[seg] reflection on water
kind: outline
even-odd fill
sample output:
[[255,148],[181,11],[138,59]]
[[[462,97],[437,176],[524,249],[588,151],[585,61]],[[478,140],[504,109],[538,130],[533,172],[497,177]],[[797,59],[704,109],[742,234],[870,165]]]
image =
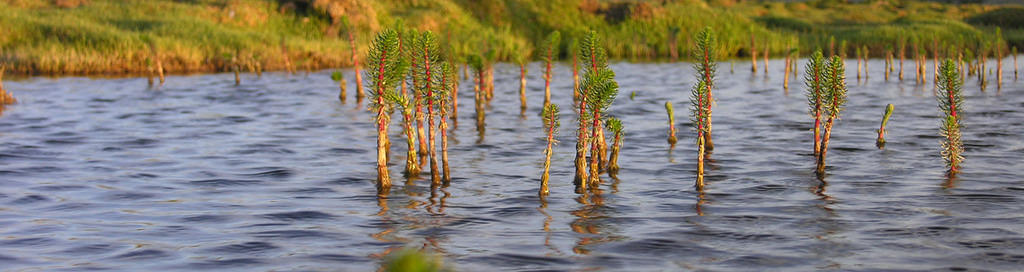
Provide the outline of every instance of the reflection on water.
[[[834,125],[827,177],[815,179],[809,140],[811,123],[801,81],[791,79],[788,97],[782,87],[782,62],[772,61],[769,76],[719,73],[715,98],[715,154],[705,161],[708,185],[702,193],[693,190],[696,159],[690,120],[679,118],[679,145],[671,149],[665,141],[664,101],[685,106],[693,68],[688,63],[612,64],[624,92],[636,92],[635,99],[619,98],[608,112],[622,120],[629,136],[620,153],[621,172],[582,194],[573,193],[574,123],[565,122],[552,156],[550,196],[537,198],[545,135],[538,113],[544,85],[540,75],[527,75],[528,119],[522,119],[518,101],[518,66],[496,65],[494,99],[487,108],[487,135],[475,134],[472,85],[459,91],[464,125],[450,132],[449,151],[452,181],[444,186],[431,186],[427,175],[399,181],[406,145],[391,146],[391,171],[396,182],[389,191],[375,192],[375,131],[365,102],[341,104],[329,70],[291,78],[283,74],[244,75],[241,86],[234,87],[233,74],[173,76],[161,88],[147,89],[145,79],[34,78],[4,82],[7,89],[18,91],[19,104],[0,108],[0,265],[9,270],[115,269],[120,270],[366,271],[379,268],[381,258],[402,247],[441,253],[456,271],[593,270],[615,271],[738,270],[1016,270],[1024,265],[1022,193],[1024,96],[1021,84],[1005,81],[1001,91],[982,93],[974,78],[965,82],[965,164],[955,179],[944,177],[932,83],[921,85],[876,75],[851,86],[845,116]],[[555,70],[551,102],[571,108],[571,73],[563,64]],[[890,118],[886,149],[874,148],[880,106],[890,103],[900,109]],[[396,121],[391,130],[396,143],[404,138]],[[574,120],[571,110],[561,120]]]

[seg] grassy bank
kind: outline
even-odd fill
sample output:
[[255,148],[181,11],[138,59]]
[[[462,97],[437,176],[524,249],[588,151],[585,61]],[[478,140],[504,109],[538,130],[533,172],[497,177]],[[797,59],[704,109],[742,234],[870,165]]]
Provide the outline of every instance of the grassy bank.
[[[236,52],[242,62],[260,62],[265,69],[283,69],[286,56],[298,69],[349,66],[349,44],[338,36],[345,33],[342,21],[351,22],[358,46],[364,50],[373,32],[389,25],[437,31],[456,56],[492,50],[500,61],[530,50],[552,30],[563,32],[562,48],[591,28],[604,35],[609,54],[614,58],[638,60],[668,59],[672,54],[672,42],[676,42],[676,53],[684,59],[689,53],[692,35],[705,25],[715,28],[724,58],[748,56],[752,36],[760,53],[767,47],[772,57],[796,48],[805,53],[828,44],[829,37],[848,42],[848,49],[866,44],[877,58],[885,48],[897,46],[900,41],[938,42],[957,48],[973,49],[996,42],[1024,47],[1024,30],[1018,20],[1024,17],[1024,9],[1018,7],[973,4],[961,5],[908,1],[870,1],[855,5],[826,0],[796,3],[719,0],[636,1],[594,0],[506,0],[484,1],[458,0],[163,0],[145,1],[111,0],[63,1],[0,0],[0,60],[8,64],[13,74],[135,74],[147,71],[151,40],[166,70],[173,72],[225,71]],[[994,36],[996,26],[1002,27],[1003,39]]]

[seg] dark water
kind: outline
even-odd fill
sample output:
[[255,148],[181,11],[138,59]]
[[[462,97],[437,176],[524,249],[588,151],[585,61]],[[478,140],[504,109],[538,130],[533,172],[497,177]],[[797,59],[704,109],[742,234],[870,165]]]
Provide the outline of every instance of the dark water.
[[[447,188],[431,188],[427,179],[406,183],[400,176],[405,150],[397,123],[393,128],[393,188],[386,200],[375,197],[374,134],[369,111],[336,101],[337,89],[325,70],[305,77],[271,73],[260,79],[244,74],[241,87],[234,87],[232,74],[173,76],[161,89],[146,89],[145,79],[34,78],[5,82],[22,103],[7,108],[0,120],[0,269],[5,270],[300,270],[367,271],[377,269],[384,254],[403,247],[423,248],[443,254],[446,265],[461,271],[524,270],[943,270],[1024,270],[1024,83],[1014,81],[1010,67],[999,92],[994,81],[984,93],[972,78],[965,85],[965,163],[959,179],[947,180],[939,153],[939,112],[931,84],[914,86],[909,61],[904,82],[883,81],[880,61],[873,62],[870,81],[858,84],[850,62],[850,101],[834,129],[825,184],[814,176],[810,126],[801,80],[792,81],[788,96],[782,89],[781,61],[772,61],[770,75],[750,76],[748,63],[739,62],[731,75],[728,62],[720,64],[714,112],[715,148],[708,166],[708,185],[702,198],[694,192],[695,149],[686,107],[693,74],[690,64],[613,64],[623,91],[610,112],[624,120],[627,132],[618,181],[605,177],[600,193],[580,198],[571,186],[575,124],[567,110],[553,161],[551,195],[542,203],[537,196],[544,137],[537,114],[543,93],[539,64],[533,63],[529,80],[530,112],[521,120],[518,107],[518,68],[500,64],[496,71],[496,97],[488,114],[486,135],[479,144],[472,120],[472,96],[468,85],[461,90],[461,124],[453,134],[450,152],[454,182]],[[665,142],[666,118],[662,104],[668,99],[676,103],[680,142],[672,151]],[[569,70],[563,65],[556,71],[553,99],[566,110],[571,103]],[[875,132],[886,102],[896,104],[885,150],[874,147]]]

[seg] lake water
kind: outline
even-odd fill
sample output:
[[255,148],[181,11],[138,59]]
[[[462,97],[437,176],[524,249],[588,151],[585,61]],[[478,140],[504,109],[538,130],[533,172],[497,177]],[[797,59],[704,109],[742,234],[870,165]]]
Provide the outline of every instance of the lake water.
[[[930,77],[927,85],[914,85],[911,61],[906,62],[905,80],[883,80],[881,60],[872,61],[869,81],[857,83],[854,60],[848,63],[849,102],[834,128],[824,183],[815,176],[809,117],[802,80],[791,80],[788,94],[782,88],[782,60],[769,62],[770,75],[749,73],[749,62],[719,64],[713,127],[716,147],[708,162],[705,194],[693,190],[696,162],[695,134],[688,120],[689,90],[694,81],[691,63],[613,63],[622,91],[609,112],[625,121],[626,137],[617,180],[605,176],[598,192],[581,197],[572,190],[575,121],[570,112],[572,79],[565,63],[556,67],[552,99],[564,109],[552,169],[551,195],[542,201],[537,197],[545,137],[538,113],[544,97],[540,63],[530,64],[528,113],[521,119],[518,104],[518,67],[500,64],[495,69],[496,96],[487,112],[487,131],[481,140],[473,127],[472,86],[462,85],[459,127],[450,134],[451,185],[431,188],[428,173],[410,182],[401,177],[405,153],[404,137],[394,114],[391,171],[395,184],[387,198],[378,198],[375,189],[375,132],[370,113],[355,103],[350,85],[348,104],[340,104],[330,70],[290,76],[282,73],[243,74],[241,86],[234,86],[232,74],[171,76],[162,88],[147,88],[145,78],[95,79],[77,77],[9,79],[4,85],[21,101],[0,115],[0,270],[127,270],[370,271],[378,268],[384,255],[407,246],[441,254],[446,265],[459,271],[601,270],[605,271],[752,270],[1024,270],[1024,82],[1016,82],[1009,64],[999,91],[993,81],[984,93],[973,78],[964,83],[964,165],[958,179],[946,179],[940,153],[939,112]],[[665,100],[675,103],[680,142],[671,150],[666,142]],[[875,148],[875,133],[886,103],[895,105],[885,149]]]

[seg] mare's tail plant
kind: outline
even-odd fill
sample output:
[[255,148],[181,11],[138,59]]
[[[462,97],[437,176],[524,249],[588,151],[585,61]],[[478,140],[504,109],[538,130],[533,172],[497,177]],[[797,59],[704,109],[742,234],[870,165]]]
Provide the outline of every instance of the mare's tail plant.
[[549,191],[549,173],[553,149],[552,148],[556,141],[554,137],[560,125],[559,118],[559,107],[555,104],[550,104],[542,111],[544,126],[546,133],[547,147],[546,145],[545,154],[544,168],[541,180],[541,186],[539,192],[540,196],[548,195]]
[[964,159],[962,155],[963,151],[963,145],[961,139],[961,116],[959,112],[962,108],[962,100],[961,87],[962,83],[953,63],[951,60],[946,60],[941,67],[941,72],[938,79],[940,92],[937,93],[940,109],[945,115],[941,125],[941,133],[943,137],[941,153],[948,167],[948,174],[952,176],[960,172],[960,165]]
[[805,69],[805,84],[807,88],[806,94],[810,109],[810,114],[814,117],[813,138],[813,153],[816,157],[820,152],[820,147],[821,139],[820,135],[824,108],[826,88],[825,67],[825,61],[821,50],[816,50],[810,57]]
[[484,69],[483,58],[479,55],[470,55],[468,60],[469,64],[473,71],[474,79],[474,96],[476,119],[476,127],[478,132],[482,133],[485,129],[485,114],[484,109],[485,91],[483,90],[484,78]]
[[559,53],[560,34],[557,30],[548,35],[542,43],[541,48],[541,56],[545,64],[545,70],[544,74],[545,84],[545,94],[543,106],[546,109],[551,102],[551,96],[550,87],[552,75],[552,63],[557,58]]
[[150,54],[152,59],[155,63],[156,67],[154,68],[156,73],[158,76],[161,87],[165,82],[164,70],[163,68],[162,61],[160,57],[159,52],[154,41],[150,39],[148,42],[148,45],[150,50]]
[[[435,35],[429,31],[424,31],[419,34],[411,44],[410,48],[413,52],[415,67],[413,72],[413,76],[418,84],[415,88],[417,94],[420,98],[420,104],[426,104],[426,109],[427,131],[426,152],[429,157],[431,177],[432,184],[439,184],[441,181],[437,158],[435,150],[435,141],[436,130],[434,126],[434,119],[436,114],[434,111],[435,101],[438,97],[437,92],[444,87],[439,85],[442,72],[440,64],[440,53],[439,44]],[[420,111],[420,105],[417,105],[417,111]],[[417,120],[423,120],[422,115]],[[421,134],[420,139],[424,138]],[[421,129],[420,133],[424,133]]]
[[338,98],[343,104],[346,102],[347,94],[347,81],[344,77],[343,73],[340,71],[334,71],[331,75],[331,79],[334,81],[339,82],[339,86],[340,90]]
[[840,113],[846,100],[847,87],[845,80],[845,65],[842,58],[834,55],[825,65],[825,77],[824,108],[829,117],[824,126],[824,133],[822,137],[820,150],[817,161],[817,174],[824,175],[826,163],[825,163],[832,130],[835,120],[840,117]]
[[527,47],[522,47],[516,46],[512,53],[513,62],[519,66],[520,74],[519,82],[520,84],[519,92],[520,100],[520,115],[525,118],[525,112],[527,108],[526,89],[526,77],[527,73],[526,64],[528,63],[529,57],[531,54],[531,49]]
[[[703,103],[706,114],[706,121],[704,129],[702,133],[704,139],[703,144],[707,151],[711,151],[715,148],[712,138],[712,105],[714,101],[712,90],[714,86],[714,79],[717,68],[717,64],[715,60],[716,52],[716,43],[713,36],[714,35],[710,27],[705,27],[704,30],[697,34],[696,47],[694,51],[694,57],[698,60],[694,67],[697,71],[699,81],[703,83],[703,87],[707,89],[706,96],[706,103]],[[765,68],[768,62],[766,61]]]
[[413,120],[414,101],[405,94],[398,93],[390,97],[395,105],[397,105],[403,117],[402,128],[406,135],[407,148],[406,165],[404,171],[405,177],[413,177],[418,175],[421,171],[418,161],[418,154],[415,141],[416,137],[416,132],[413,126],[414,118]]
[[386,29],[378,33],[372,44],[368,60],[368,65],[370,69],[366,71],[373,102],[370,106],[372,111],[376,112],[375,119],[375,124],[378,136],[377,143],[377,187],[379,193],[385,193],[392,186],[387,166],[387,153],[386,148],[389,144],[387,131],[390,123],[390,114],[394,104],[394,100],[398,97],[395,91],[396,83],[400,82],[406,71],[405,64],[400,55],[398,49],[399,34],[395,31],[390,29]]
[[691,90],[691,111],[695,128],[697,133],[696,142],[698,151],[697,166],[697,174],[695,186],[698,191],[702,191],[704,187],[704,159],[708,150],[707,146],[710,139],[707,135],[710,133],[712,93],[711,92],[715,73],[715,69],[712,52],[714,41],[712,32],[710,27],[706,27],[704,30],[697,34],[695,57],[699,60],[695,66],[697,72],[697,82]]
[[350,46],[350,60],[352,63],[355,75],[356,85],[356,93],[357,103],[361,102],[365,95],[365,94],[362,82],[362,77],[360,71],[361,67],[359,62],[358,51],[356,44],[354,35],[355,31],[353,27],[344,15],[341,19],[342,28],[343,28]]
[[666,101],[665,106],[668,116],[668,123],[669,127],[668,134],[668,138],[667,140],[670,145],[670,147],[674,147],[677,141],[675,125],[674,118],[674,113],[672,104],[670,101]]
[[441,140],[442,178],[442,182],[447,185],[451,180],[448,156],[448,139],[447,135],[448,125],[447,121],[450,105],[453,101],[452,99],[454,95],[453,90],[457,88],[457,71],[454,65],[450,62],[445,62],[441,64],[441,73],[440,88],[435,95],[437,98],[436,100],[439,111],[439,127]]
[[886,126],[889,119],[894,109],[894,104],[888,104],[884,112],[883,117],[881,121],[880,127],[877,132],[878,134],[876,141],[876,146],[880,149],[884,148],[886,142],[885,138],[886,130]]
[[624,138],[622,123],[618,118],[609,118],[606,125],[613,134],[613,142],[608,162],[607,171],[611,177],[615,178],[619,170],[618,157]]
[[585,101],[590,104],[591,138],[589,142],[591,146],[591,155],[589,181],[591,185],[596,186],[599,182],[599,174],[602,165],[601,161],[605,159],[602,146],[605,146],[603,133],[602,116],[611,105],[618,93],[618,84],[615,80],[615,73],[608,66],[606,52],[596,31],[590,31],[581,42],[580,55],[583,59],[585,68],[581,88],[587,89],[583,93]]

